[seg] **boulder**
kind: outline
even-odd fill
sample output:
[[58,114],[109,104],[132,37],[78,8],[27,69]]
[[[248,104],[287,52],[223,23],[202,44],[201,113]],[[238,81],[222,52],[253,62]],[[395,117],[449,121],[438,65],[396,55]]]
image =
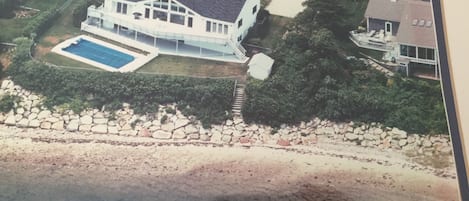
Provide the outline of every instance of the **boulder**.
[[137,135],[143,137],[150,137],[151,135],[150,131],[148,130],[150,129],[144,128],[143,128],[139,130]]
[[165,123],[167,124],[162,124],[161,127],[162,130],[168,132],[172,132],[175,128],[174,124],[172,123]]
[[65,130],[64,127],[64,121],[58,121],[54,123],[52,123],[51,129],[61,131]]
[[400,130],[397,128],[393,128],[391,131],[391,135],[393,138],[394,139],[406,139],[407,137],[407,132],[403,131],[404,130]]
[[47,130],[51,129],[52,123],[45,121],[41,123],[40,126],[41,129],[46,129]]
[[193,125],[187,125],[184,129],[185,133],[188,134],[198,133],[199,129],[198,129]]
[[200,140],[202,141],[206,141],[207,142],[211,140],[210,136],[205,134],[201,134],[200,136]]
[[289,140],[283,139],[278,139],[277,141],[277,145],[284,146],[291,146],[291,144]]
[[51,111],[47,110],[42,110],[44,111],[40,111],[38,114],[37,119],[41,120],[44,119],[45,119],[51,116],[52,112],[51,114]]
[[77,120],[73,120],[69,122],[67,126],[66,130],[72,132],[78,131],[79,127],[79,121]]
[[94,118],[93,121],[94,124],[102,125],[106,124],[107,126],[108,120],[109,119],[103,118]]
[[8,116],[7,116],[4,122],[5,124],[9,126],[13,126],[16,125],[16,119],[14,115],[10,115]]
[[16,113],[19,114],[24,114],[25,111],[23,107],[20,107],[16,109]]
[[[119,134],[118,128],[115,126],[109,126],[108,129],[108,133],[111,134],[115,134],[115,135]],[[148,136],[150,136],[149,134]]]
[[15,125],[20,128],[25,128],[29,126],[29,120],[27,119],[22,119]]
[[187,139],[192,140],[199,140],[200,139],[200,135],[196,133],[191,133],[193,134],[189,134],[187,137]]
[[28,120],[32,120],[37,119],[38,115],[36,113],[32,113],[28,116]]
[[177,129],[185,126],[189,124],[191,122],[187,119],[177,119],[174,124],[175,125],[175,129]]
[[347,133],[346,135],[345,133],[345,138],[350,141],[353,141],[359,139],[359,135],[351,133]]
[[185,139],[186,137],[186,132],[185,134],[184,129],[180,128],[181,129],[178,129],[173,132],[173,138],[176,139]]
[[216,131],[212,131],[212,135],[210,141],[216,143],[217,143],[221,142],[222,138],[222,134],[220,132]]
[[408,144],[408,141],[406,139],[403,139],[399,140],[399,146],[402,147],[403,147]]
[[91,116],[87,115],[83,116],[80,118],[80,124],[85,125],[91,125],[93,122],[93,118]]
[[90,132],[91,130],[91,125],[83,125],[83,124],[79,126],[79,131],[82,132]]
[[93,126],[91,129],[92,132],[98,134],[107,134],[108,132],[108,126],[106,125],[95,125],[97,126]]
[[171,139],[172,134],[169,132],[160,130],[155,132],[152,135],[153,138],[160,139]]
[[28,126],[32,128],[36,128],[40,127],[41,123],[39,120],[35,119],[34,119],[30,121],[29,120],[29,125]]
[[232,139],[231,135],[223,135],[221,139],[222,142],[226,143],[230,143]]

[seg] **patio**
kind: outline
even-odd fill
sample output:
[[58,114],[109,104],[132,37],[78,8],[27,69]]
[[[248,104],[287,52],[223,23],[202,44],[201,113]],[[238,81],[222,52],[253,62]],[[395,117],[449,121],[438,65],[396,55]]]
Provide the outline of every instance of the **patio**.
[[356,45],[360,47],[365,48],[386,52],[391,51],[394,49],[396,42],[396,38],[393,36],[387,36],[384,34],[384,30],[377,32],[373,30],[374,31],[367,32],[363,32],[353,31],[349,32],[350,34],[350,38]]

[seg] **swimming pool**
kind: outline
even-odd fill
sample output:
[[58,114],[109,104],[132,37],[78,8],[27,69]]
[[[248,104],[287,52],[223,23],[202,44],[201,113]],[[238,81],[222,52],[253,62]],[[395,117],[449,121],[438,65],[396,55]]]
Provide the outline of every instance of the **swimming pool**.
[[62,48],[62,50],[70,53],[90,60],[118,69],[128,64],[133,61],[134,61],[135,57],[125,53],[118,51],[114,49],[97,44],[85,39],[80,38],[75,42],[71,43],[68,47]]

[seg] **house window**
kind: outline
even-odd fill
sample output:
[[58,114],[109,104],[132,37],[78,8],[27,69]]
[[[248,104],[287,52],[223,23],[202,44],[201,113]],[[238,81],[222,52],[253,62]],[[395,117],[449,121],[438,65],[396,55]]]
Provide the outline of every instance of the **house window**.
[[150,16],[150,9],[149,8],[145,8],[145,16],[144,17],[148,19]]
[[127,4],[124,3],[122,6],[122,12],[123,14],[127,14]]
[[403,56],[408,56],[408,46],[404,45],[400,45],[400,55]]
[[122,3],[120,2],[117,3],[117,8],[116,12],[119,13],[121,13],[122,9]]
[[211,32],[211,23],[212,22],[208,21],[206,23],[206,32]]
[[434,53],[435,55],[434,49],[429,48],[425,48],[419,47],[418,50],[418,58],[420,59],[431,60],[435,60]]
[[185,16],[180,15],[176,14],[170,14],[170,22],[176,24],[184,25],[185,21]]
[[153,13],[153,19],[159,18],[158,19],[163,21],[167,21],[169,19],[167,19],[168,17],[166,12],[158,11],[159,10],[154,10]]
[[401,45],[400,46],[400,55],[403,56],[415,58],[417,58],[417,48],[415,46]]
[[168,0],[155,0],[153,6],[157,8],[165,9],[169,9],[168,8],[169,3]]
[[408,53],[409,51],[408,55],[409,57],[416,58],[416,47],[414,46],[408,46]]
[[228,25],[224,25],[224,34],[227,35],[228,35]]
[[192,28],[193,26],[193,18],[192,17],[188,17],[188,27]]
[[241,27],[243,23],[242,19],[241,18],[238,22],[238,28],[240,28]]
[[253,8],[252,12],[254,15],[257,11],[257,6],[256,4]]
[[185,8],[179,5],[173,1],[171,5],[171,10],[176,12],[185,13],[186,9],[185,11]]
[[216,32],[217,27],[217,23],[214,22],[212,25],[212,32]]
[[435,50],[430,48],[428,49],[427,50],[427,59],[430,60],[435,60]]
[[222,33],[223,29],[223,25],[222,24],[218,24],[218,33]]

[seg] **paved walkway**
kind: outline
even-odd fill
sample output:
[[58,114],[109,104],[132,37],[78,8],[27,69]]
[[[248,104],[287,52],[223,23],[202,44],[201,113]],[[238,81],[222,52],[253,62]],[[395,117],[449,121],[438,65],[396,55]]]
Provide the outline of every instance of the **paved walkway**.
[[266,8],[271,14],[276,15],[292,18],[294,17],[304,9],[303,5],[301,4],[306,0],[272,0],[271,2]]

